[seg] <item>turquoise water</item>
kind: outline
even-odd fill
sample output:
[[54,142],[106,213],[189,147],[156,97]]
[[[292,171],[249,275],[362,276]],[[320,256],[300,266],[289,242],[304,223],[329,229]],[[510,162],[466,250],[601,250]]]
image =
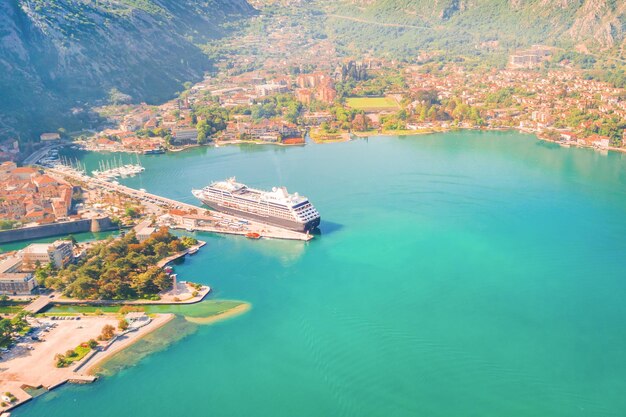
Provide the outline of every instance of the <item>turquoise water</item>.
[[[3,244],[0,244],[0,253],[18,250],[22,249],[32,243],[50,243],[56,240],[64,238],[70,235],[62,235],[58,236],[55,236],[37,239],[33,239]],[[76,240],[78,242],[87,242],[102,239],[104,239],[109,236],[115,236],[119,234],[119,231],[115,230],[116,231],[96,232],[88,232],[71,234]]]
[[[142,176],[124,181],[132,186],[191,202],[189,189],[232,175],[249,184],[265,188],[281,183],[310,197],[323,216],[322,235],[308,243],[268,241],[198,234],[208,245],[176,268],[181,277],[209,284],[216,290],[213,297],[247,300],[254,305],[249,313],[229,321],[199,328],[196,333],[91,386],[68,386],[39,398],[14,412],[16,417],[185,416],[290,416],[483,416],[624,416],[626,409],[625,269],[626,265],[626,155],[554,147],[520,134],[466,132],[410,138],[375,138],[331,145],[310,145],[303,148],[242,147],[204,148],[174,155],[142,158],[147,170]],[[87,155],[84,160],[94,165],[97,155]]]

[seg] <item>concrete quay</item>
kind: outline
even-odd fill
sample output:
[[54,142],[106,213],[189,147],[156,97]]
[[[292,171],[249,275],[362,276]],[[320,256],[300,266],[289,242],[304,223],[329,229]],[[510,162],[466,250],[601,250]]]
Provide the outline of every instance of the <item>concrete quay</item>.
[[[50,172],[68,177],[84,182],[93,187],[120,193],[139,200],[145,206],[152,207],[156,206],[162,209],[174,209],[203,214],[201,223],[191,228],[180,224],[169,224],[168,226],[177,229],[197,230],[211,233],[241,235],[245,236],[249,233],[258,233],[261,237],[266,238],[307,241],[313,238],[311,234],[297,232],[282,228],[235,217],[224,213],[216,213],[195,205],[181,202],[154,194],[134,189],[120,184],[116,184],[71,171],[66,171],[53,168],[47,168]],[[219,226],[225,223],[238,224],[238,228]]]
[[[239,230],[226,227],[222,227],[215,225],[201,225],[197,226],[192,230],[214,233],[238,235],[245,236],[249,233],[255,233],[259,234],[261,238],[266,238],[288,240],[293,240],[308,241],[313,239],[313,235],[301,233],[264,224],[250,222],[246,227]],[[175,229],[185,229],[183,226],[170,226]],[[238,219],[232,218],[236,221]]]

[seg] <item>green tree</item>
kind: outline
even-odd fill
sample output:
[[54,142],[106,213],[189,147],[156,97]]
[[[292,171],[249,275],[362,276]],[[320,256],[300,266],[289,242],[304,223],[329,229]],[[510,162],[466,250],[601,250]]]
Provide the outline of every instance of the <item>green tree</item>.
[[117,88],[112,88],[109,92],[109,102],[114,105],[124,104],[129,103],[132,101],[132,97],[119,91]]
[[103,327],[100,337],[103,340],[110,340],[115,334],[115,329],[112,325],[108,324]]
[[129,328],[129,324],[126,319],[123,318],[119,320],[118,327],[119,330],[124,331],[128,329]]
[[194,245],[198,244],[198,240],[192,237],[186,236],[184,236],[179,239],[184,247],[188,248]]
[[422,106],[420,111],[419,120],[423,122],[424,121],[425,121],[428,114],[428,110],[427,106]]
[[18,223],[17,221],[9,220],[0,220],[0,230],[9,230],[14,228]]
[[169,249],[168,244],[167,244],[163,242],[158,242],[154,247],[154,251],[157,256],[162,259],[163,258],[167,257],[169,254]]
[[434,106],[430,108],[427,115],[427,119],[431,121],[435,121],[437,117],[437,112]]
[[65,238],[62,240],[67,240],[71,242],[73,246],[76,246],[78,243],[76,239],[73,235],[70,234]]
[[138,218],[140,214],[136,208],[129,206],[125,208],[125,212],[126,216],[133,218]]
[[196,127],[197,131],[197,143],[200,145],[206,144],[208,140],[208,137],[210,132],[210,128],[206,120],[202,120],[197,123]]

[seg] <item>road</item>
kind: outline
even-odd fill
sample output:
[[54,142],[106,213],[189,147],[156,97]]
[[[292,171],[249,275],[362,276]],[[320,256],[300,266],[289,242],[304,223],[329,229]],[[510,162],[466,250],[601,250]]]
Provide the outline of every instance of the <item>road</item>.
[[373,25],[385,27],[405,28],[420,29],[433,29],[432,27],[412,25],[407,24],[391,23],[384,23],[348,16],[333,14],[327,14],[327,16],[345,20],[348,20],[360,23]]
[[30,155],[23,161],[23,165],[29,165],[34,164],[36,163],[46,155],[50,150],[54,149],[60,145],[56,144],[54,145],[50,145],[43,148],[35,152]]
[[42,295],[29,304],[24,308],[24,311],[34,314],[38,313],[46,307],[48,306],[48,305],[51,301],[51,297],[49,296],[44,296]]

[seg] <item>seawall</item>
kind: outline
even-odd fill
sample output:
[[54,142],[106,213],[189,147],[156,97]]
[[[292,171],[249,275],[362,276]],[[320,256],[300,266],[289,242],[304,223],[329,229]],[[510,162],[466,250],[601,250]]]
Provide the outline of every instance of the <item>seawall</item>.
[[102,217],[91,219],[82,219],[73,221],[58,223],[54,223],[32,227],[22,228],[4,231],[0,231],[0,244],[8,243],[17,241],[35,239],[86,232],[96,232],[112,230],[118,227],[111,222],[110,217]]

